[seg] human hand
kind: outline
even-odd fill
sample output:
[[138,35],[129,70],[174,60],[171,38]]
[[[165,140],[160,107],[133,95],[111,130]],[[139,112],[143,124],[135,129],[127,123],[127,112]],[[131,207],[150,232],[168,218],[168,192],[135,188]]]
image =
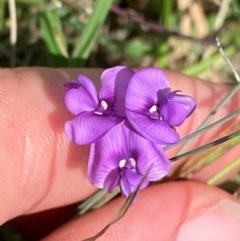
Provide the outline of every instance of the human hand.
[[[72,117],[66,108],[63,100],[64,92],[62,84],[71,79],[75,79],[80,72],[89,76],[97,84],[101,70],[80,69],[53,69],[37,68],[27,69],[5,70],[0,70],[0,98],[1,120],[0,125],[2,132],[0,139],[0,165],[2,172],[0,179],[2,185],[0,189],[1,201],[0,223],[3,223],[15,217],[69,204],[84,199],[96,190],[89,182],[86,176],[87,162],[89,146],[76,146],[68,140],[64,132],[64,123]],[[240,225],[240,206],[230,195],[216,188],[192,181],[182,181],[153,186],[141,191],[137,202],[132,206],[123,219],[109,229],[100,240],[236,240],[240,239],[239,229]],[[193,132],[230,88],[222,85],[215,85],[176,73],[167,72],[171,85],[172,90],[181,89],[186,94],[194,96],[197,100],[197,107],[192,116],[188,118],[179,130],[182,137]],[[80,240],[92,236],[102,229],[111,219],[123,198],[119,198],[100,209],[83,216],[65,225],[44,239],[49,241],[54,240]],[[240,98],[239,94],[232,98],[231,102],[216,115],[216,119],[221,117],[237,109]],[[227,126],[225,124],[201,136],[201,140],[196,143],[199,145],[204,144]],[[219,166],[239,156],[239,151],[235,148],[226,156],[221,157],[218,161]],[[203,180],[217,170],[215,165],[209,170],[196,177]],[[176,149],[167,152],[170,158],[176,154]]]

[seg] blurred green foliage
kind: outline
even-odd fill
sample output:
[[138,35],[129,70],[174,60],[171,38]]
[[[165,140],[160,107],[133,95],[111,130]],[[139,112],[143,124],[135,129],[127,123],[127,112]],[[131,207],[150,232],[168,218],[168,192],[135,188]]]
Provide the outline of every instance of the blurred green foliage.
[[[134,1],[126,0],[82,0],[78,1],[72,0],[16,0],[17,26],[17,41],[14,57],[9,40],[10,31],[12,27],[7,0],[0,0],[0,66],[9,67],[13,56],[16,60],[16,66],[34,66],[71,67],[75,66],[100,67],[107,67],[122,64],[134,67],[155,66],[179,71],[205,78],[214,79],[219,82],[228,82],[229,77],[227,69],[223,68],[225,65],[217,50],[214,37],[218,36],[225,47],[225,51],[233,63],[238,62],[240,45],[238,38],[240,30],[239,20],[240,6],[240,0],[233,0],[223,14],[220,6],[226,1],[209,0],[195,1],[188,5],[184,6],[185,1],[163,0],[138,0]],[[195,37],[195,39],[185,40],[184,35]],[[115,11],[111,10],[114,5]],[[116,11],[120,10],[120,14]]]
[[25,239],[19,234],[14,230],[7,225],[2,225],[0,228],[0,240],[3,241],[25,241]]

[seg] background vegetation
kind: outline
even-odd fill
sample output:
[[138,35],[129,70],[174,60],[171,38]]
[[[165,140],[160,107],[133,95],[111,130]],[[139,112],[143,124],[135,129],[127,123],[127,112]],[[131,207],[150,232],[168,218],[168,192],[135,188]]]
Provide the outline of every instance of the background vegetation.
[[[239,62],[240,57],[238,53],[240,48],[239,34],[240,30],[239,20],[240,0],[182,0],[138,0],[134,1],[128,0],[103,0],[16,0],[16,4],[10,12],[8,2],[15,2],[15,0],[0,0],[0,66],[27,66],[78,67],[82,66],[93,67],[107,67],[120,64],[129,65],[133,67],[154,66],[178,71],[219,82],[230,82],[229,72],[216,47],[215,37],[218,36],[224,47],[226,55],[230,58],[233,64]],[[16,31],[16,41],[10,39]],[[13,20],[16,13],[16,21]]]

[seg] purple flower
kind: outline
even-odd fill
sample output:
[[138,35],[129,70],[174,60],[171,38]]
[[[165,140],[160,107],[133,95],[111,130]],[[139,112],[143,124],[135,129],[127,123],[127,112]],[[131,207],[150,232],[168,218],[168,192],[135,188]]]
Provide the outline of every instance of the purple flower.
[[134,72],[130,68],[123,66],[118,66],[108,69],[103,72],[100,79],[101,81],[101,88],[98,94],[95,87],[89,78],[83,75],[78,75],[78,81],[71,81],[63,85],[66,91],[67,91],[65,95],[65,102],[69,111],[76,116],[73,120],[67,121],[65,125],[65,130],[68,137],[77,144],[89,144],[99,139],[113,127],[121,122],[125,119],[125,107],[124,105],[127,86],[130,79]]
[[88,168],[88,178],[93,185],[100,188],[107,188],[109,192],[112,192],[115,187],[120,186],[121,191],[123,196],[128,197],[136,188],[141,181],[143,177],[149,169],[148,175],[141,185],[140,189],[147,187],[150,181],[159,180],[169,172],[170,167],[170,163],[162,148],[156,149],[153,143],[130,130],[126,125],[121,123],[113,128],[105,135],[91,146]]
[[177,143],[179,139],[179,134],[176,132],[174,127],[180,126],[184,121],[193,111],[195,109],[196,103],[193,97],[178,94],[179,91],[170,92],[170,88],[168,80],[166,76],[162,70],[155,68],[147,68],[138,71],[133,75],[129,83],[126,95],[126,113],[128,120],[138,133],[149,140],[162,145]]

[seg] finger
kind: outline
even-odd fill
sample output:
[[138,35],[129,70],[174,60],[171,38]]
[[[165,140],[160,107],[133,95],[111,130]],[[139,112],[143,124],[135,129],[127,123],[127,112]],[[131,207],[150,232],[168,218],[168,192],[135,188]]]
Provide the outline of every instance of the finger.
[[[141,192],[137,201],[128,211],[123,218],[108,229],[108,231],[98,240],[150,240],[175,240],[179,241],[194,240],[240,240],[240,235],[239,231],[240,225],[240,206],[235,202],[231,196],[219,189],[195,182],[178,182],[176,183],[169,183],[151,187]],[[110,222],[123,200],[120,198],[102,208],[92,212],[65,225],[47,237],[42,241],[65,240],[72,241],[85,239],[95,235],[106,225]]]
[[[78,146],[70,142],[66,137],[64,133],[64,125],[66,121],[72,117],[67,110],[64,104],[63,98],[64,94],[62,84],[72,78],[76,78],[78,71],[74,70],[70,71],[43,69],[18,69],[14,71],[6,69],[0,71],[0,98],[1,120],[0,124],[1,130],[4,134],[0,136],[0,165],[2,172],[0,179],[3,184],[0,189],[1,203],[0,223],[24,213],[29,213],[61,205],[85,198],[95,190],[87,180],[86,174],[86,170],[89,146]],[[100,75],[100,71],[93,70],[88,74],[93,78]],[[87,71],[81,70],[82,74]]]
[[[19,215],[38,211],[71,203],[84,198],[95,190],[88,181],[86,175],[87,162],[89,146],[78,146],[68,140],[64,132],[64,123],[73,117],[67,110],[64,103],[64,93],[62,84],[70,79],[75,79],[79,73],[86,74],[99,85],[100,70],[66,69],[61,70],[40,68],[33,69],[0,70],[0,113],[1,117],[0,128],[4,134],[0,136],[0,165],[2,172],[0,180],[5,185],[0,188],[1,204],[0,223]],[[182,136],[194,130],[223,95],[228,91],[229,87],[207,83],[183,75],[167,72],[171,81],[172,89],[181,89],[184,93],[192,95],[197,99],[198,107],[194,114],[187,121],[180,130]],[[234,97],[229,105],[217,115],[223,115],[232,110],[239,99],[239,95]]]

